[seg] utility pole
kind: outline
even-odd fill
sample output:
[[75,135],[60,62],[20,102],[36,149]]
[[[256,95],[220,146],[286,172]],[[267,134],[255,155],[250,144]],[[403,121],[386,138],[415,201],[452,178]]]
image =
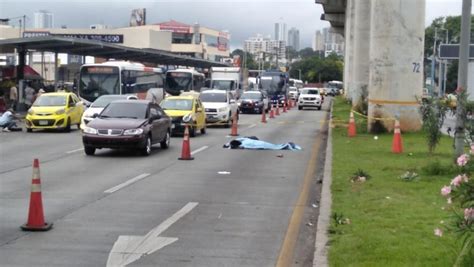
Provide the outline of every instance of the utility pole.
[[458,97],[456,109],[455,144],[455,159],[457,159],[460,155],[464,153],[465,137],[465,121],[466,113],[464,105],[467,99],[467,79],[468,69],[469,51],[471,20],[471,12],[472,0],[463,0],[462,8],[461,29],[461,36],[459,58],[458,80],[457,93],[457,97]]
[[436,51],[437,33],[437,28],[435,28],[435,33],[433,47],[432,59],[431,70],[431,85],[430,96],[433,96],[434,92],[435,84],[435,75],[436,61],[435,57]]

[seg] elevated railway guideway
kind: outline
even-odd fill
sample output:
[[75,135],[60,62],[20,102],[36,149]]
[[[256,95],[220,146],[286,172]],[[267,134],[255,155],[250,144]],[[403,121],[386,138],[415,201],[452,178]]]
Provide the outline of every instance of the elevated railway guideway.
[[[347,98],[352,101],[353,106],[357,106],[365,98],[368,102],[368,113],[370,118],[399,118],[402,131],[418,130],[421,126],[421,119],[418,115],[418,105],[417,98],[421,97],[423,89],[424,30],[425,10],[425,0],[416,1],[400,0],[357,1],[353,0],[315,0],[315,4],[321,4],[324,11],[320,19],[330,22],[332,32],[342,34],[345,39],[344,72],[344,90]],[[393,123],[385,121],[384,126],[389,130],[393,129]],[[370,119],[368,125],[370,131],[375,121]]]

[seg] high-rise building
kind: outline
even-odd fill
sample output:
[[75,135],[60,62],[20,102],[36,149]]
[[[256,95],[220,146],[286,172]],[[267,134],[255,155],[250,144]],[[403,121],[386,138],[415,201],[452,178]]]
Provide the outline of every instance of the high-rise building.
[[244,42],[244,50],[252,54],[256,58],[262,57],[264,52],[266,59],[270,59],[271,55],[278,55],[279,61],[280,59],[283,63],[286,58],[286,42],[282,40],[283,41],[274,40],[269,37],[264,37],[260,34],[256,34],[258,35],[250,38]]
[[293,48],[294,50],[299,51],[300,49],[300,43],[299,30],[293,27],[288,31],[288,46]]
[[49,28],[53,28],[53,14],[45,10],[41,10],[39,11],[34,13],[34,28],[39,28],[44,29]]
[[322,34],[320,30],[317,30],[314,35],[313,40],[312,47],[314,51],[324,51],[324,39]]
[[286,23],[281,22],[277,22],[276,24],[275,22],[275,33],[274,40],[288,42],[287,28]]

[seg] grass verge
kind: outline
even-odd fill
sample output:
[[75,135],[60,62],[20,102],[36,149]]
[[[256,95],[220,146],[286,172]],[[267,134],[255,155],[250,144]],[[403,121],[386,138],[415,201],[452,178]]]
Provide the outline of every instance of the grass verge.
[[[447,223],[450,213],[441,209],[446,205],[446,200],[440,194],[441,187],[449,182],[456,174],[456,169],[451,167],[452,157],[452,138],[443,137],[434,154],[430,156],[423,133],[402,133],[404,154],[391,154],[392,134],[381,134],[375,140],[374,135],[366,133],[366,121],[356,116],[358,135],[353,138],[348,138],[346,125],[349,118],[350,106],[341,98],[336,98],[333,107],[333,134],[332,213],[338,213],[337,220],[332,219],[329,233],[330,243],[329,260],[330,266],[453,266],[460,245],[453,234],[446,234],[440,237],[434,235],[434,229]],[[351,182],[351,178],[359,169],[369,174],[371,178],[364,182]],[[408,171],[413,171],[419,175],[415,180],[407,181],[399,178]]]

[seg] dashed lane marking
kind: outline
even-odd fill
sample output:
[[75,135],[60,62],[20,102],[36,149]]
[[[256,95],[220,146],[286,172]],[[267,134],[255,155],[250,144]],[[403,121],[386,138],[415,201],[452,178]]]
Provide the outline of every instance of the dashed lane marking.
[[127,186],[145,178],[149,176],[151,174],[147,173],[143,173],[123,183],[109,189],[103,192],[106,193],[113,193]]

